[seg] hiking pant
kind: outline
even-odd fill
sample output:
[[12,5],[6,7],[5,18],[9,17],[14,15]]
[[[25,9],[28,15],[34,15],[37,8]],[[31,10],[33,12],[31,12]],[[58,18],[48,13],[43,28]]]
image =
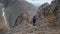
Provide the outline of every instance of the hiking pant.
[[33,26],[35,26],[35,22],[33,22]]

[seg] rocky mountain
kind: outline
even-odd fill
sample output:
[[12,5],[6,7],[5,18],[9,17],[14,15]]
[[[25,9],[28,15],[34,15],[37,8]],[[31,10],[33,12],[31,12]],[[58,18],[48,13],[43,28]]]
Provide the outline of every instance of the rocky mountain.
[[[4,31],[6,31],[6,28],[8,30],[8,28],[10,28],[10,27],[12,28],[15,27],[15,26],[20,24],[20,22],[22,23],[24,21],[25,18],[27,21],[29,21],[29,19],[31,18],[31,16],[35,15],[36,11],[37,11],[37,8],[33,5],[23,0],[0,0],[0,2],[2,4],[3,7],[1,8],[1,10],[0,10],[0,16],[2,17],[0,18],[0,23],[3,23],[0,25],[1,28],[0,29]],[[28,16],[25,16],[25,14],[28,14]],[[18,19],[20,19],[20,21],[19,22],[17,22],[18,21]],[[23,20],[22,22],[21,22],[21,20]],[[23,19],[21,19],[23,17]],[[26,19],[27,17],[28,19]],[[7,23],[5,21],[7,21]],[[4,17],[3,14],[4,14]],[[22,17],[19,16],[22,16]],[[4,20],[4,19],[6,19]],[[23,13],[24,13],[24,14]],[[19,17],[19,18],[18,17]],[[30,18],[29,17],[30,17]],[[9,26],[8,26],[9,25]]]
[[[26,6],[27,4],[25,4],[25,1],[23,2],[23,4],[20,5],[20,3],[22,3],[23,0],[19,0],[19,2],[17,2],[18,0],[15,1],[14,0],[5,7],[6,16],[8,17],[7,20],[8,20],[8,23],[10,21],[11,24],[10,26],[12,26],[13,28],[10,29],[8,32],[5,32],[6,34],[60,34],[60,0],[54,0],[51,2],[51,4],[45,3],[38,8],[38,11],[36,13],[34,12],[34,13],[31,13],[32,11],[35,11],[35,10],[33,10],[33,8],[30,7],[30,5],[28,4],[29,6]],[[37,20],[35,26],[32,25],[29,20],[30,20],[30,15],[31,17],[34,15],[36,16]],[[33,15],[30,14],[33,14]],[[21,7],[21,6],[23,6]],[[20,10],[20,9],[22,9]],[[16,11],[18,11],[16,12]],[[20,12],[20,11],[22,11]],[[14,23],[12,24],[12,23]],[[14,2],[13,2],[14,1]],[[13,2],[13,3],[12,2]],[[29,7],[30,7],[30,8]],[[29,9],[28,9],[29,8]],[[31,9],[30,8],[31,8]],[[22,10],[23,9],[23,10]],[[27,9],[28,9],[28,10]],[[30,11],[31,11],[31,12]],[[35,14],[34,13],[35,13]],[[14,25],[13,25],[14,24]],[[13,27],[14,26],[14,27]]]
[[[50,27],[52,27],[52,28],[60,28],[60,27],[59,27],[60,25],[59,24],[60,24],[60,15],[59,15],[60,14],[60,5],[59,4],[60,4],[60,2],[59,2],[60,0],[53,0],[50,5],[48,3],[43,4],[43,5],[39,7],[38,12],[37,12],[37,18],[39,22],[44,22],[47,23],[48,28],[50,26]],[[48,23],[50,23],[48,24]],[[39,19],[40,18],[40,19]],[[39,20],[40,20],[40,21]],[[50,25],[49,25],[50,24]],[[49,26],[48,25],[49,25]]]
[[[33,25],[29,23],[30,24],[25,25],[21,25],[16,27],[12,29],[12,31],[7,34],[59,34],[60,34],[60,14],[59,16],[60,12],[60,4],[59,6],[60,3],[58,1],[60,0],[54,0],[50,3],[52,4],[45,3],[38,8],[38,12],[36,14],[37,19],[36,24],[35,26],[31,26]],[[21,28],[20,29],[20,27],[21,27]],[[13,32],[14,32],[15,33],[13,33]]]
[[27,11],[30,15],[31,16],[35,14],[37,10],[37,8],[33,7],[35,6],[23,0],[1,0],[1,3],[3,3],[5,10],[4,9],[6,17],[8,22],[9,22],[10,27],[12,27],[16,24],[15,23],[17,16],[19,16],[20,13],[23,12]]
[[[37,16],[38,18],[42,18],[46,15],[48,14],[49,9],[48,8],[50,7],[48,3],[44,3],[43,5],[38,8]],[[44,13],[45,13],[45,14],[44,15]]]

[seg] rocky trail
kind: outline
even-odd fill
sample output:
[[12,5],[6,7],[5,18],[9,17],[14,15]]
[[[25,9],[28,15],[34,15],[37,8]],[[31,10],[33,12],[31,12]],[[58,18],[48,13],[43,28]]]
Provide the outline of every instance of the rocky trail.
[[[6,17],[9,24],[8,24],[7,23],[3,21],[3,19],[4,17],[2,18],[2,17],[0,17],[0,23],[1,25],[0,25],[0,34],[60,34],[60,0],[54,0],[51,2],[51,4],[47,3],[42,4],[38,9],[37,8],[35,9],[35,7],[29,3],[28,3],[23,0],[20,0],[20,1],[19,0],[16,0],[14,1],[14,4],[12,0],[10,1],[10,3],[6,6],[6,8],[3,10],[6,11]],[[37,20],[35,26],[33,26],[33,24],[31,23],[33,21],[31,20],[33,16],[36,16],[36,20]],[[2,16],[2,13],[1,13],[2,11],[0,11],[0,16]],[[10,27],[11,29],[9,29]],[[21,4],[21,5],[18,5]],[[36,11],[34,12],[34,11]],[[7,25],[9,25],[7,26]],[[2,32],[2,31],[4,31]],[[2,1],[2,0],[1,0]],[[13,3],[13,4],[12,3]],[[20,9],[21,8],[21,9]],[[29,8],[29,9],[28,8]],[[2,10],[2,9],[1,9]],[[11,10],[11,11],[10,11]],[[1,23],[2,23],[2,24]]]
[[[50,29],[50,28],[46,28],[46,26],[44,26],[45,25],[43,22],[41,26],[34,26],[32,24],[28,24],[28,25],[20,25],[11,29],[8,33],[5,34],[60,34],[60,29]],[[43,25],[44,24],[44,25]]]

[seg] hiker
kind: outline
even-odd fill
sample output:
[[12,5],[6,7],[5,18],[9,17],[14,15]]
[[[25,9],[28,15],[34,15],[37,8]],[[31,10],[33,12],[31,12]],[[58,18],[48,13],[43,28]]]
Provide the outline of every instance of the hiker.
[[35,26],[36,21],[36,17],[34,15],[32,19],[33,26]]

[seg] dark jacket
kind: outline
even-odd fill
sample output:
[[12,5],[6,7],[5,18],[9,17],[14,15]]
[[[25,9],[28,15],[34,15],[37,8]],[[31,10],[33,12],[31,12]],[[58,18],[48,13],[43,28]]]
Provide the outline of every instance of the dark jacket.
[[33,24],[34,23],[36,22],[36,18],[34,16],[32,19]]

